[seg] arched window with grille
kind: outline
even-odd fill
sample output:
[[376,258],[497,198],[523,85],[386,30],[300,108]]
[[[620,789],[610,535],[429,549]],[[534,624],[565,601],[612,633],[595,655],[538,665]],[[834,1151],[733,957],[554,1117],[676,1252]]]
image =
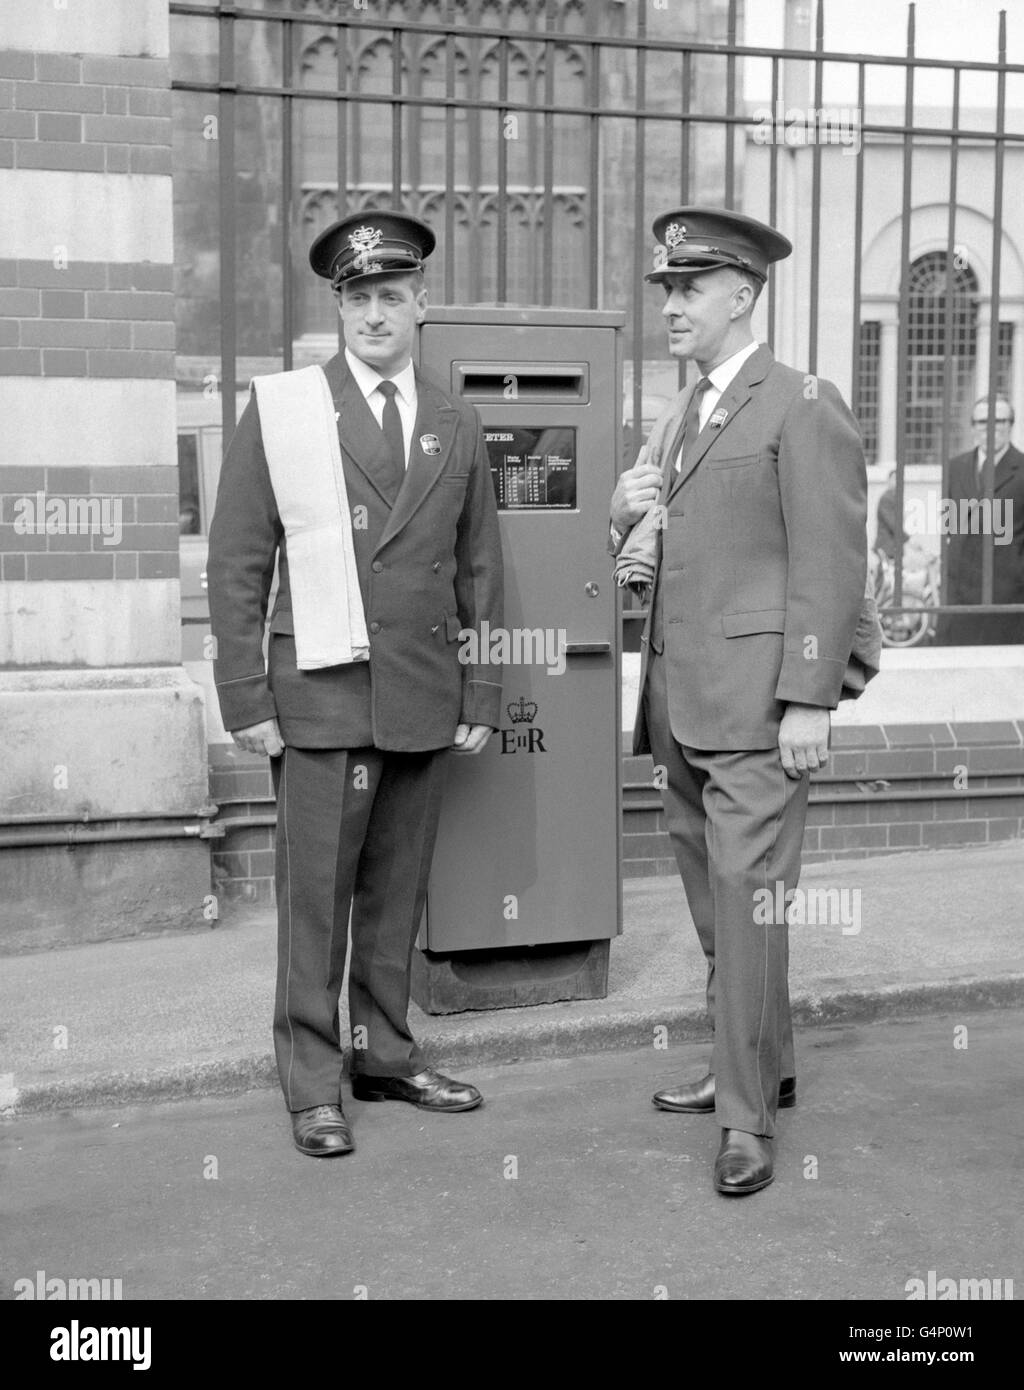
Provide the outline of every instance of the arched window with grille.
[[905,465],[942,463],[942,429],[947,357],[951,363],[949,415],[950,426],[949,453],[955,453],[967,445],[970,407],[976,393],[977,326],[979,286],[973,269],[959,257],[954,257],[951,275],[946,251],[935,251],[919,256],[910,267],[907,298],[907,372],[904,388],[907,420]]

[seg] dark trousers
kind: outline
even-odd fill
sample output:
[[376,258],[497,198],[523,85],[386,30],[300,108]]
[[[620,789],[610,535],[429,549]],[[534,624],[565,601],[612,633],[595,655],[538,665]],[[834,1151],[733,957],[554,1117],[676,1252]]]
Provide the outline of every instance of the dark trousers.
[[667,823],[692,916],[707,963],[707,1006],[715,1030],[711,1069],[716,1079],[716,1117],[721,1126],[772,1136],[781,1078],[795,1076],[788,984],[788,928],[785,921],[763,920],[763,890],[769,890],[774,903],[779,882],[784,892],[797,888],[809,786],[806,774],[798,781],[786,777],[777,749],[716,753],[684,747],[674,740],[668,720],[664,660],[651,652],[644,696],[654,763],[666,770],[662,793]]
[[278,913],[278,971],[274,1025],[275,1057],[288,1110],[338,1103],[343,1064],[338,1009],[348,947],[350,909],[352,948],[349,969],[349,1011],[352,1072],[381,1076],[417,1074],[425,1066],[407,1025],[412,954],[423,911],[447,767],[448,749],[404,755],[370,748],[317,750],[289,747],[271,764],[277,801],[276,882]]

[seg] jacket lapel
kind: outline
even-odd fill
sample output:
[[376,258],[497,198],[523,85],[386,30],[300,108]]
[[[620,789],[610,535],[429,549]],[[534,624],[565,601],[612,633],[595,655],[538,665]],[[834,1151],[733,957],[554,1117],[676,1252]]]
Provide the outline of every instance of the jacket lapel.
[[[656,505],[664,507],[667,503],[674,480],[673,463],[679,450],[688,407],[695,387],[691,387],[680,392],[675,401],[670,414],[659,434],[659,441],[650,461],[662,469],[663,475],[660,493]],[[651,596],[655,591],[660,573],[662,554],[662,529],[660,525],[657,529],[654,569],[650,590]],[[644,628],[644,637],[649,636],[652,615],[650,610]],[[656,423],[655,431],[660,430]]]
[[363,474],[389,507],[394,507],[398,493],[393,484],[387,444],[367,402],[349,369],[343,354],[339,354],[329,360],[324,369],[338,415],[339,439],[342,449]]
[[674,489],[675,481],[674,461],[681,447],[687,412],[696,386],[692,386],[678,397],[676,410],[665,431],[658,461],[664,473],[660,503],[664,504]]
[[[416,372],[418,406],[406,476],[377,548],[384,545],[408,523],[440,476],[449,460],[455,437],[458,413],[431,384]],[[435,451],[428,453],[424,446],[424,441]]]
[[723,410],[726,416],[720,425],[713,427],[709,422],[699,434],[695,443],[683,460],[680,472],[675,475],[669,491],[669,500],[702,461],[711,448],[719,443],[736,417],[751,398],[751,387],[763,381],[774,360],[771,350],[762,344],[742,365],[730,384],[722,394],[711,415]]

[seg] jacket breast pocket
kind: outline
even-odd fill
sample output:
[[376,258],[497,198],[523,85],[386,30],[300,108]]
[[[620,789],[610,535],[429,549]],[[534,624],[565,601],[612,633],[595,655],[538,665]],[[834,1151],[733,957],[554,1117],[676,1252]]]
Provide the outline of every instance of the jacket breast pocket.
[[785,633],[785,610],[772,609],[730,614],[723,614],[722,619],[723,634],[728,638],[740,637],[762,633]]
[[707,466],[714,471],[723,471],[747,467],[757,464],[759,460],[757,452],[740,456],[719,458],[719,457],[710,458],[706,459]]

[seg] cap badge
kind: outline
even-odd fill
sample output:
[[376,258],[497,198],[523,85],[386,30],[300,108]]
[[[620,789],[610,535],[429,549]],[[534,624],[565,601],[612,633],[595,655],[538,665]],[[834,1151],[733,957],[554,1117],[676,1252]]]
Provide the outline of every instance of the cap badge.
[[665,236],[665,243],[669,249],[673,249],[686,239],[687,235],[687,229],[685,225],[673,222],[666,227]]
[[367,272],[380,266],[373,267],[370,263],[370,253],[383,241],[383,233],[381,229],[368,226],[363,226],[350,233],[348,238],[350,247],[356,252],[355,265],[361,270]]
[[659,242],[654,248],[653,259],[653,266],[654,270],[660,270],[668,263],[668,252],[666,247]]

